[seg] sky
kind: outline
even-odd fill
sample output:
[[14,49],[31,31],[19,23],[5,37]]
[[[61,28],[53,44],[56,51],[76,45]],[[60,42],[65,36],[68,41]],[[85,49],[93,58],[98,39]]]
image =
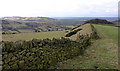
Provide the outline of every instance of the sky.
[[117,17],[118,15],[118,4],[119,0],[1,0],[0,3],[0,17],[10,16],[14,16],[31,17],[39,17],[37,16],[42,17]]

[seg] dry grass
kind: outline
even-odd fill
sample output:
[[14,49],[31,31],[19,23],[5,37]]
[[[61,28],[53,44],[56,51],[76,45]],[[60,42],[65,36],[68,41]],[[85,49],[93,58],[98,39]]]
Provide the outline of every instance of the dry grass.
[[26,33],[12,34],[8,34],[2,35],[2,40],[5,41],[12,41],[25,40],[32,40],[33,38],[40,39],[44,39],[49,38],[50,39],[55,38],[59,38],[65,35],[65,31],[51,31],[47,32],[36,32]]
[[79,29],[83,29],[79,31],[78,30],[77,34],[71,36],[70,39],[72,40],[76,40],[77,38],[77,36],[79,33],[83,35],[86,34],[90,35],[90,34],[92,31],[90,24],[87,24],[83,25],[73,30],[73,31]]

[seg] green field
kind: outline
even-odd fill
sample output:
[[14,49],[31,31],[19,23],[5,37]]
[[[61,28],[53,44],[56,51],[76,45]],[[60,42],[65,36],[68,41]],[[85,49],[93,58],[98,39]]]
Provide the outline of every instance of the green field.
[[58,65],[56,67],[59,69],[95,69],[97,67],[99,69],[117,69],[118,67],[117,68],[118,64],[118,42],[117,44],[118,40],[118,28],[113,26],[109,26],[101,25],[94,24],[94,28],[95,27],[97,31],[99,36],[100,36],[100,39],[96,40],[92,40],[93,44],[92,45],[88,47],[83,56],[78,56],[72,59],[69,59],[63,62],[58,63]]
[[25,40],[32,40],[34,38],[39,39],[43,39],[47,38],[52,39],[54,37],[55,38],[59,38],[65,35],[65,31],[50,31],[48,32],[39,32],[25,33],[12,34],[8,34],[2,35],[2,40],[5,41],[12,41]]
[[98,28],[98,32],[102,33],[98,35],[100,35],[100,36],[107,39],[111,39],[114,43],[118,44],[118,27],[110,26],[106,25],[102,26],[104,25],[98,25],[94,24],[94,25],[96,28],[97,30]]

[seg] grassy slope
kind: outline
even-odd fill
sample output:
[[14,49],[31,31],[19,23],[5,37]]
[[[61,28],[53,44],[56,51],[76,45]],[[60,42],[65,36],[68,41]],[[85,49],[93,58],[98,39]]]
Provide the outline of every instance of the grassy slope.
[[31,29],[19,29],[21,30],[17,30],[23,33],[33,33],[35,31]]
[[81,34],[90,34],[92,31],[90,25],[91,24],[86,24],[84,25],[83,25],[73,30],[73,31],[81,28],[81,29],[83,29],[78,32],[77,33],[77,34],[71,36],[70,39],[75,40],[77,39],[77,35],[80,33]]
[[58,62],[57,68],[60,69],[94,69],[96,65],[99,69],[116,69],[118,65],[118,45],[117,47],[118,42],[117,44],[118,38],[117,27],[110,26],[98,25],[94,24],[95,27],[98,32],[100,37],[102,38],[98,40],[94,40],[91,42],[94,42],[85,52],[83,56],[79,56],[72,59],[70,59],[66,61],[59,63]]
[[49,32],[42,32],[34,33],[36,32],[32,33],[26,33],[12,34],[8,34],[2,35],[2,40],[5,41],[11,41],[24,40],[32,40],[33,38],[42,39],[48,38],[52,39],[53,37],[58,38],[59,38],[65,35],[65,31],[51,31]]

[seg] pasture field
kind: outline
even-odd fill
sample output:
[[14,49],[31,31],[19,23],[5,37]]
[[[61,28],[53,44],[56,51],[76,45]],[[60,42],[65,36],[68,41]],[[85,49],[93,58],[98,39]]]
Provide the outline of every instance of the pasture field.
[[50,39],[55,38],[59,38],[65,35],[65,31],[51,31],[47,32],[39,32],[25,33],[11,34],[6,34],[2,35],[2,40],[5,41],[12,41],[25,40],[32,40],[33,38],[38,39],[44,39],[49,38]]
[[23,33],[31,33],[32,32],[33,34],[34,30],[30,29],[19,29],[21,30],[17,30]]
[[[104,25],[104,26],[103,25],[96,25],[96,24],[93,25],[96,27],[97,30],[98,30],[98,32],[100,32],[100,33],[98,33],[102,37],[107,39],[111,39],[112,41],[118,45],[118,27],[114,27],[114,26],[108,26],[108,25]],[[101,34],[100,34],[101,33]]]
[[113,26],[100,25],[94,24],[93,25],[96,29],[100,38],[101,39],[96,40],[92,40],[92,42],[91,46],[89,46],[82,56],[78,56],[72,59],[69,59],[65,61],[58,63],[58,65],[56,67],[59,69],[97,69],[95,68],[100,69],[118,69],[118,28]]

